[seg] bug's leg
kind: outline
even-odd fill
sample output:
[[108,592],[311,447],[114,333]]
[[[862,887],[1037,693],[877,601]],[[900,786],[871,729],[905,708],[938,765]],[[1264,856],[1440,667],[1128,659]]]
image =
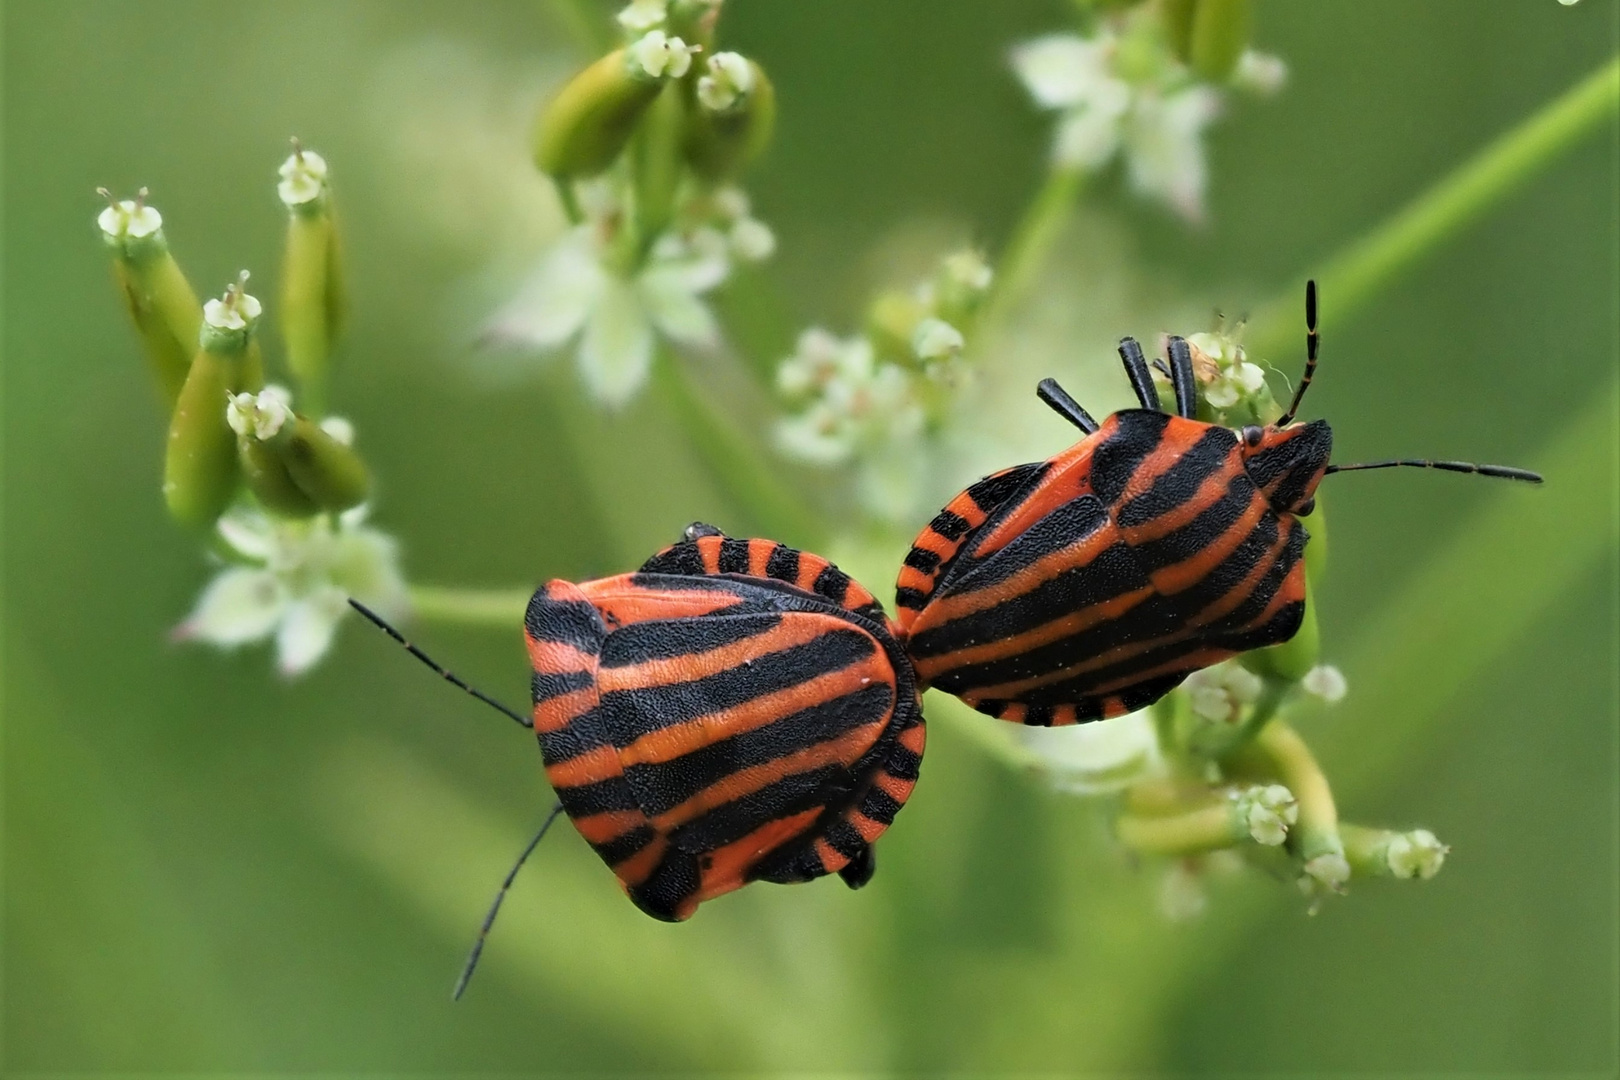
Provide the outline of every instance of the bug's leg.
[[1157,393],[1153,383],[1149,366],[1139,345],[1134,338],[1127,337],[1121,340],[1118,351],[1135,394],[1142,409],[1154,411],[1161,411]]
[[1088,436],[1098,430],[1099,426],[1093,417],[1081,406],[1052,378],[1047,378],[1040,381],[1037,388],[1037,396],[1057,413]]
[[1197,403],[1193,368],[1190,350],[1185,339],[1179,336],[1171,336],[1168,343],[1171,366],[1171,379],[1176,400],[1177,415],[1185,418],[1196,419]]
[[862,847],[860,852],[837,872],[850,889],[859,889],[870,882],[875,872],[875,857],[872,845],[868,844]]
[[520,869],[547,833],[556,819],[563,811],[563,804],[559,801],[552,808],[541,827],[523,850],[502,883],[482,923],[477,937],[453,991],[453,999],[459,1000],[470,980],[480,958],[485,942],[504,900]]

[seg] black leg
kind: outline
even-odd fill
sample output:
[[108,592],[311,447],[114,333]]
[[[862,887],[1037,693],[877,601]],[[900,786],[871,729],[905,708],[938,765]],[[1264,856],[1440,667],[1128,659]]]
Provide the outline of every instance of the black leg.
[[1037,386],[1037,397],[1088,436],[1098,430],[1099,425],[1089,413],[1081,406],[1052,378],[1045,378]]
[[1161,411],[1157,393],[1153,383],[1149,366],[1140,347],[1134,338],[1127,337],[1121,340],[1118,350],[1135,394],[1142,408],[1153,411]]
[[1168,343],[1171,365],[1171,379],[1174,389],[1178,416],[1191,419],[1196,418],[1197,403],[1193,369],[1190,348],[1183,337],[1171,336]]
[[563,810],[562,802],[558,802],[551,810],[541,827],[524,849],[502,883],[483,921],[479,933],[453,991],[453,999],[459,1000],[472,976],[481,955],[485,942],[504,900],[520,869],[547,833],[558,816]]

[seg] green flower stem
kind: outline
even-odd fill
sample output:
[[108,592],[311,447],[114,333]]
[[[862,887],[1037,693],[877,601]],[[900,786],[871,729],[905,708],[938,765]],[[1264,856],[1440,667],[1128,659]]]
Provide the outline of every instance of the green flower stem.
[[1343,843],[1338,831],[1338,816],[1333,794],[1326,776],[1305,742],[1291,727],[1280,721],[1274,721],[1261,730],[1252,741],[1231,757],[1229,764],[1234,774],[1281,783],[1293,793],[1298,805],[1298,821],[1288,836],[1290,848],[1305,862],[1322,855],[1343,854]]
[[826,526],[805,503],[775,465],[773,457],[745,429],[718,411],[712,400],[695,385],[688,365],[668,350],[662,350],[655,363],[655,377],[695,450],[725,491],[750,518],[749,525],[760,533],[804,548],[819,549],[825,546]]
[[1016,226],[1000,260],[976,330],[979,336],[997,326],[1033,283],[1067,222],[1082,185],[1084,174],[1075,168],[1054,168]]
[[1248,825],[1234,809],[1236,804],[1224,801],[1180,814],[1158,817],[1140,817],[1126,813],[1115,821],[1115,832],[1121,842],[1139,853],[1164,856],[1186,856],[1228,848],[1250,840]]
[[1393,876],[1388,854],[1389,845],[1399,834],[1386,830],[1345,823],[1339,827],[1344,846],[1344,854],[1355,876]]
[[1141,817],[1158,817],[1184,814],[1189,810],[1213,803],[1216,798],[1207,784],[1183,777],[1165,776],[1152,776],[1134,783],[1125,793],[1124,807],[1127,813]]
[[420,620],[497,627],[513,631],[522,624],[532,589],[491,589],[485,590],[423,585],[412,585],[409,591],[412,612]]
[[[1373,231],[1328,261],[1316,275],[1335,323],[1345,321],[1423,257],[1470,226],[1586,136],[1603,128],[1620,110],[1620,57],[1616,57],[1519,125],[1505,133]],[[1301,335],[1299,306],[1305,278],[1301,277],[1255,316],[1248,335],[1250,355],[1267,357],[1285,354]]]

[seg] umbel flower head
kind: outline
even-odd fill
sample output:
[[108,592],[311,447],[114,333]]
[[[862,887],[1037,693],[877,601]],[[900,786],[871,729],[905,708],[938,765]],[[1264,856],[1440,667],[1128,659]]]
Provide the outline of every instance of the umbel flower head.
[[760,261],[774,252],[775,240],[768,227],[750,215],[746,196],[732,188],[704,201],[703,217],[686,227],[671,228],[658,238],[638,268],[625,269],[619,231],[623,217],[615,201],[601,189],[595,189],[590,220],[570,230],[544,254],[532,275],[493,319],[484,336],[493,343],[555,350],[577,339],[576,366],[589,394],[602,404],[617,407],[629,401],[647,381],[658,335],[685,348],[712,349],[720,342],[717,321],[704,297],[728,278],[737,262]]
[[[1101,22],[1091,37],[1060,33],[1029,41],[1013,49],[1012,65],[1038,106],[1061,113],[1052,149],[1054,167],[1098,171],[1118,156],[1123,158],[1130,184],[1138,194],[1167,203],[1183,217],[1194,222],[1202,220],[1207,174],[1203,143],[1203,131],[1219,116],[1224,101],[1222,88],[1196,80],[1168,47],[1150,10],[1114,22]],[[1281,61],[1250,50],[1240,59],[1230,85],[1266,92],[1277,89],[1286,74]]]
[[223,569],[205,588],[190,615],[174,630],[174,639],[231,647],[274,637],[281,674],[293,677],[308,670],[329,650],[338,622],[349,612],[348,599],[352,596],[391,618],[404,614],[408,607],[406,587],[398,565],[398,548],[393,538],[364,525],[365,506],[337,515],[321,515],[305,521],[276,520],[257,511],[239,510],[219,519],[218,533],[241,562]]

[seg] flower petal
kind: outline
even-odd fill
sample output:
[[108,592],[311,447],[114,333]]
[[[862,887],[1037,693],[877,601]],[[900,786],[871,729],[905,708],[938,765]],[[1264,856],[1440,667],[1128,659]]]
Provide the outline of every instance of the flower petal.
[[267,570],[236,567],[222,571],[204,590],[191,614],[174,631],[175,640],[199,640],[222,646],[233,646],[267,637],[281,619],[287,607],[288,598],[277,577]]
[[236,510],[222,516],[218,521],[216,527],[223,540],[240,554],[247,558],[264,562],[275,552],[277,541],[274,525],[268,517],[254,510]]
[[1087,101],[1098,81],[1108,77],[1106,58],[1110,44],[1106,39],[1088,40],[1074,35],[1058,34],[1035,39],[1015,47],[1011,54],[1011,65],[1039,106],[1047,108],[1068,108]]
[[486,331],[485,338],[499,343],[522,344],[545,348],[558,346],[575,334],[585,322],[601,294],[607,277],[600,264],[588,226],[582,226],[565,235],[542,259],[534,273],[519,289],[517,293],[493,318]]
[[1125,143],[1131,183],[1139,193],[1164,200],[1191,222],[1201,221],[1207,176],[1202,131],[1219,113],[1221,98],[1215,91],[1195,85],[1166,99],[1145,95],[1138,100],[1125,125]]
[[1056,129],[1052,152],[1053,161],[1059,165],[1088,169],[1098,168],[1112,158],[1120,143],[1120,120],[1128,100],[1128,90],[1124,100],[1112,96],[1108,101],[1064,114]]
[[278,668],[284,676],[293,677],[302,674],[315,664],[329,649],[339,620],[349,610],[345,596],[337,589],[326,589],[288,605],[277,636]]
[[645,382],[651,365],[653,341],[652,331],[634,288],[619,278],[604,278],[602,293],[586,325],[577,360],[580,375],[592,397],[601,403],[613,407],[624,405]]
[[653,266],[643,273],[637,283],[640,298],[647,314],[660,331],[676,342],[701,348],[711,348],[717,343],[719,335],[717,322],[709,308],[696,294],[690,283],[689,268],[684,266]]

